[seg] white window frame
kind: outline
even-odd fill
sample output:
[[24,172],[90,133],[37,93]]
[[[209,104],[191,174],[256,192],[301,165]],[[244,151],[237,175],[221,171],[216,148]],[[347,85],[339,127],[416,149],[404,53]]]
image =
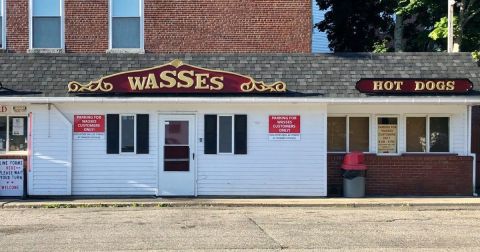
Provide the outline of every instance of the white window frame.
[[[3,155],[27,155],[28,151],[28,141],[28,135],[30,132],[29,126],[28,124],[29,120],[28,115],[22,114],[15,115],[9,114],[5,114],[7,115],[0,115],[0,117],[6,117],[7,121],[6,127],[6,150],[4,151],[0,151],[0,156]],[[23,151],[10,151],[10,143],[9,145],[10,139],[9,133],[10,131],[10,118],[12,117],[24,117],[27,119],[26,124],[24,127],[27,127],[27,135],[25,136],[27,139],[27,150]]]
[[[375,141],[375,153],[379,156],[399,156],[402,154],[401,149],[400,142],[401,122],[400,118],[402,117],[399,115],[384,115],[380,114],[375,116],[374,126],[375,128],[374,143]],[[397,120],[396,148],[396,153],[380,153],[378,150],[378,119],[380,118],[396,118]]]
[[369,132],[369,136],[368,151],[362,153],[372,153],[371,143],[372,139],[372,124],[371,120],[372,118],[370,114],[328,114],[327,117],[327,128],[328,126],[328,118],[331,117],[344,117],[346,121],[346,142],[345,147],[346,145],[346,151],[334,151],[332,152],[328,151],[328,145],[327,148],[327,153],[338,154],[342,154],[350,152],[349,139],[350,128],[350,124],[349,119],[353,117],[354,118],[360,117],[361,118],[368,118],[369,120],[369,126],[368,130]]
[[[451,125],[452,117],[451,115],[439,114],[406,114],[405,117],[405,135],[404,133],[405,142],[404,140],[405,146],[405,153],[410,154],[448,154],[452,153],[452,138],[451,134],[452,132]],[[425,118],[426,122],[426,130],[425,134],[426,142],[426,151],[424,152],[408,152],[406,148],[407,144],[407,118],[411,118],[413,117],[418,117]],[[449,141],[448,152],[431,152],[430,149],[430,118],[448,118],[448,134]]]
[[7,11],[6,10],[6,1],[8,0],[0,0],[1,11],[2,27],[0,27],[1,30],[2,28],[2,36],[0,39],[2,43],[2,45],[0,48],[1,49],[6,49],[6,26],[7,28],[6,23],[7,20],[6,15]]
[[[137,129],[137,121],[136,114],[119,114],[119,154],[133,155],[136,154],[137,146],[137,133],[136,135]],[[132,152],[122,152],[122,117],[126,117],[124,116],[133,116],[134,124],[134,129],[133,133],[134,137],[134,145],[133,143],[134,148]]]
[[65,15],[64,0],[59,0],[60,2],[60,6],[61,34],[61,39],[60,43],[61,47],[59,48],[34,48],[33,45],[33,0],[29,0],[29,49],[32,50],[37,50],[35,49],[43,50],[57,50],[59,49],[64,50],[65,48]]
[[[218,114],[217,117],[217,154],[224,155],[230,155],[234,154],[234,141],[235,137],[234,133],[235,123],[235,116],[232,114]],[[231,141],[232,145],[231,148],[231,152],[220,152],[220,117],[231,117],[232,119],[231,134],[232,138]]]
[[143,52],[144,48],[144,0],[139,0],[140,20],[140,48],[113,48],[112,45],[113,35],[112,37],[112,32],[113,6],[113,1],[115,0],[109,0],[108,12],[109,18],[108,22],[109,28],[108,26],[109,32],[109,44],[108,51],[116,51],[114,50],[129,52]]

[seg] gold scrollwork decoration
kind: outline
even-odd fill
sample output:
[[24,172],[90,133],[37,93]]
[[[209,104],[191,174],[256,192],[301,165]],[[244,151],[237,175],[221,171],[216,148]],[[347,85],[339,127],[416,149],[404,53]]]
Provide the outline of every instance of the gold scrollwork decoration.
[[113,86],[111,83],[107,83],[100,80],[101,81],[93,81],[87,84],[82,84],[78,82],[73,81],[68,84],[68,92],[97,92],[95,91],[108,92],[112,90],[113,90]]
[[251,80],[251,81],[247,83],[242,84],[240,89],[244,92],[255,92],[253,91],[262,92],[286,92],[286,84],[282,82],[279,81],[271,84],[266,84],[263,82],[257,82],[252,79]]

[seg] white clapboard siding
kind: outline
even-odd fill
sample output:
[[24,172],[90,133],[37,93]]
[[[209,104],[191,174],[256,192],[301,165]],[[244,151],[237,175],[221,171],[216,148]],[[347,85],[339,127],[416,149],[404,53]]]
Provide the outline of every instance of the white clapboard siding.
[[[326,196],[326,148],[325,144],[326,110],[321,105],[310,108],[302,106],[288,106],[261,106],[251,109],[247,106],[241,108],[223,109],[219,111],[209,111],[198,115],[198,129],[199,135],[203,136],[204,126],[204,114],[216,114],[220,113],[235,114],[247,114],[247,155],[220,154],[212,155],[204,154],[204,142],[200,142],[197,147],[198,157],[197,190],[199,195],[267,196]],[[268,139],[269,115],[301,115],[301,141],[272,141]]]
[[33,117],[32,130],[32,152],[31,171],[28,175],[29,187],[29,195],[71,195],[71,179],[72,157],[72,125],[55,106],[50,106],[50,110],[47,105],[36,105],[31,107]]
[[[74,158],[73,181],[72,194],[78,195],[157,195],[157,151],[156,114],[150,114],[149,123],[150,121],[150,143],[149,154],[106,154],[106,134],[104,139],[98,140],[78,140],[74,139]],[[70,117],[72,118],[76,115],[87,114],[99,114],[106,115],[107,111],[88,112],[67,110]],[[139,109],[135,113],[149,113],[144,109]],[[116,114],[123,113],[123,111],[108,111],[108,113]]]

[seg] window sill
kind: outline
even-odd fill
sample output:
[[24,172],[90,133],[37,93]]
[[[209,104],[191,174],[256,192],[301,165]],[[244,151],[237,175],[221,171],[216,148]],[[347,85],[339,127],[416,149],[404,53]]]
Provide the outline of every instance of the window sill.
[[56,54],[65,53],[65,49],[61,48],[32,48],[27,50],[27,53],[39,54],[43,54],[56,53]]
[[26,151],[13,151],[11,152],[6,152],[0,153],[0,157],[7,156],[27,156],[28,154],[28,152]]
[[136,48],[112,48],[107,50],[106,53],[117,54],[145,54],[145,50],[144,49]]

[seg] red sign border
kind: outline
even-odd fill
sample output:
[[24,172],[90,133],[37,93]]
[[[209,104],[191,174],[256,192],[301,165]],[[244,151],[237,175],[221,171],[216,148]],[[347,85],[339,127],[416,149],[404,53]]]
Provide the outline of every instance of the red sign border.
[[[77,115],[74,115],[73,126],[73,133],[105,133],[106,131],[106,116],[103,114],[81,114]],[[89,132],[81,131],[76,131],[77,129],[76,125],[77,127],[76,118],[78,116],[102,116],[103,120],[103,131],[93,131]]]

